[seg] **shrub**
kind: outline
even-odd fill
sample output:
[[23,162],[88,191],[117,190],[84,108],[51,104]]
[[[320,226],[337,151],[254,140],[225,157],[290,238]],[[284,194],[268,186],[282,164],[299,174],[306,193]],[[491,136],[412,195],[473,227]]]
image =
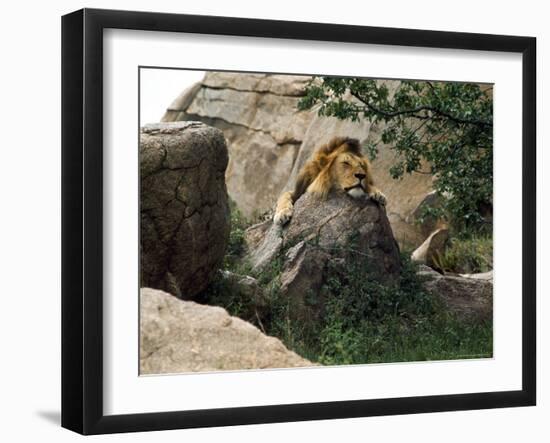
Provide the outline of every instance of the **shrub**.
[[478,273],[490,271],[493,267],[493,241],[491,236],[476,236],[474,235],[466,238],[453,238],[445,252],[435,258],[436,265],[445,272],[464,273]]

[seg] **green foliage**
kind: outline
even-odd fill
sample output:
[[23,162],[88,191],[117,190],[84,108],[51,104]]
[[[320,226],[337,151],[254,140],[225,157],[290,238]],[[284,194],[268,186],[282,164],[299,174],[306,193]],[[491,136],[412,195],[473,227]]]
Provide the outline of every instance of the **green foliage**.
[[401,256],[403,265],[398,281],[382,282],[379,275],[373,274],[368,257],[353,253],[344,272],[335,268],[329,269],[329,277],[323,289],[327,302],[320,335],[319,361],[325,364],[343,364],[368,362],[370,358],[370,348],[378,338],[377,330],[383,325],[399,320],[407,323],[408,319],[430,315],[435,309],[433,299],[422,287],[421,281],[416,272],[416,267],[406,255]]
[[364,260],[354,260],[351,271],[343,280],[329,280],[327,287],[330,295],[323,327],[320,334],[319,362],[328,365],[363,363],[430,360],[456,358],[486,357],[492,355],[492,329],[490,324],[466,324],[445,313],[434,298],[424,290],[415,265],[409,260],[408,255],[402,255],[403,269],[397,282],[383,284],[368,272],[368,263]]
[[332,323],[330,329],[325,329],[322,334],[323,352],[319,361],[326,365],[377,363],[478,358],[492,357],[492,326],[490,322],[482,323],[464,323],[453,317],[445,316],[442,312],[430,317],[420,317],[411,323],[395,317],[388,316],[383,323],[375,324],[364,323],[353,329],[343,329],[339,323]]
[[436,265],[443,271],[457,273],[478,273],[491,271],[493,267],[493,241],[491,236],[480,236],[474,235],[464,238],[453,238],[444,253],[435,258]]
[[238,317],[248,321],[253,321],[251,314],[250,298],[242,292],[235,290],[235,288],[219,271],[210,283],[208,289],[197,297],[198,302],[215,306],[221,306],[227,310],[230,315]]
[[240,269],[234,269],[240,265],[241,258],[245,251],[246,246],[245,241],[245,231],[251,224],[251,222],[245,218],[238,208],[233,200],[229,200],[230,216],[230,224],[231,226],[228,243],[224,260],[224,269],[235,272]]
[[[356,121],[364,119],[374,123],[385,122],[380,141],[391,146],[398,156],[389,171],[393,178],[398,179],[408,172],[435,175],[435,189],[444,199],[445,203],[440,214],[447,213],[458,228],[478,229],[486,223],[482,214],[482,207],[492,207],[493,167],[493,126],[492,122],[493,104],[490,90],[471,83],[437,83],[425,81],[403,81],[392,98],[384,82],[358,78],[321,77],[313,80],[305,89],[305,96],[299,101],[299,109],[318,109],[318,114]],[[377,142],[370,142],[364,147],[373,160],[378,154]],[[353,99],[346,95],[348,90]]]

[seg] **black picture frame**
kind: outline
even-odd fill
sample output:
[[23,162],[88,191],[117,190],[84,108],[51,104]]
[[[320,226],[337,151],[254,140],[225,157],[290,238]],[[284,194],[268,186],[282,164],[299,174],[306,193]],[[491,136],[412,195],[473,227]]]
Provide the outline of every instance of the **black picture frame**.
[[[94,434],[328,419],[536,405],[536,103],[536,38],[432,31],[220,17],[83,9],[64,16],[62,20],[62,426],[83,434]],[[522,144],[523,241],[522,260],[522,389],[516,391],[492,392],[298,404],[290,404],[106,416],[103,412],[103,344],[102,340],[103,310],[102,288],[103,282],[103,146],[103,87],[103,30],[109,28],[172,32],[361,43],[432,48],[446,48],[517,53],[522,54]]]

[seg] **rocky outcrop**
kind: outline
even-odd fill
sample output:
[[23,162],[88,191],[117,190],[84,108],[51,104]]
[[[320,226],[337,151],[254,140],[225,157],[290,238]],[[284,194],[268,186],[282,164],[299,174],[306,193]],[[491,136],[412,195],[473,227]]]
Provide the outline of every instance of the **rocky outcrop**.
[[[377,142],[379,149],[378,157],[373,163],[373,174],[376,182],[388,198],[387,216],[392,226],[395,237],[400,245],[413,248],[421,244],[428,234],[416,222],[415,213],[432,189],[432,179],[430,175],[417,174],[407,175],[401,180],[393,180],[388,171],[395,160],[393,151],[380,141],[381,125],[372,125],[367,121],[353,122],[318,116],[315,111],[297,111],[297,103],[311,77],[261,74],[242,74],[211,72],[206,74],[200,86],[191,88],[175,100],[163,117],[163,121],[185,120],[201,120],[222,130],[229,142],[229,164],[226,175],[229,194],[243,213],[248,216],[272,209],[281,192],[292,187],[299,171],[315,149],[335,136],[349,136],[357,138],[362,142]],[[401,84],[396,81],[385,81],[392,94]]]
[[279,339],[265,335],[253,325],[238,318],[232,317],[222,308],[202,305],[189,301],[180,300],[167,293],[143,287],[140,293],[140,374],[154,374],[251,369],[302,367],[311,366],[311,362],[288,350]]
[[300,318],[315,316],[322,305],[322,300],[317,306],[310,309],[305,299],[311,294],[318,294],[321,286],[328,278],[329,267],[345,267],[347,260],[354,260],[358,254],[362,257],[367,257],[371,272],[381,280],[390,280],[397,276],[401,267],[399,249],[393,235],[384,207],[368,199],[357,200],[350,197],[345,193],[333,192],[325,202],[308,193],[301,196],[295,204],[293,217],[287,227],[283,228],[269,220],[246,231],[249,249],[248,259],[255,271],[264,270],[278,261],[282,263],[280,277],[281,292],[287,295],[293,306],[291,312]]
[[[229,145],[229,163],[226,173],[226,180],[229,194],[243,213],[248,216],[270,209],[287,182],[309,122],[313,117],[311,113],[297,111],[297,102],[309,77],[254,74],[237,74],[218,72],[206,73],[200,88],[189,90],[173,102],[162,121],[191,120],[200,120],[223,131]],[[194,93],[193,100],[188,98]]]
[[471,321],[488,321],[492,320],[493,310],[493,287],[492,274],[487,273],[481,274],[471,274],[467,276],[455,275],[442,275],[427,266],[421,266],[419,274],[425,278],[424,286],[427,290],[440,299],[448,310],[462,320]]
[[223,260],[230,230],[228,199],[224,176],[228,160],[227,148],[222,132],[199,122],[179,122],[148,125],[141,129],[140,146],[140,237],[141,285],[165,290],[182,298],[189,299],[204,290]]

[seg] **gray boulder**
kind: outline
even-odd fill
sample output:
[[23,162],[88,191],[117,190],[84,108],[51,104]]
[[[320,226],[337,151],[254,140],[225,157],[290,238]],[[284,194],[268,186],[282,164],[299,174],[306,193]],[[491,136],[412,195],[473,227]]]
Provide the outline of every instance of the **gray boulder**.
[[368,199],[355,199],[342,192],[333,192],[323,201],[308,193],[301,196],[294,205],[294,214],[289,224],[283,228],[269,220],[247,229],[246,238],[250,249],[248,258],[255,270],[263,269],[285,246],[296,245],[302,240],[333,256],[342,256],[349,245],[351,236],[355,236],[354,243],[359,253],[367,255],[380,267],[379,271],[386,275],[393,275],[400,271],[399,249],[393,235],[384,207]]
[[288,350],[279,339],[265,335],[253,325],[236,317],[232,317],[223,308],[202,305],[189,301],[184,301],[164,292],[142,287],[140,294],[140,374],[156,374],[232,370],[301,367],[312,366],[311,362]]
[[319,288],[327,279],[329,265],[344,268],[347,260],[353,260],[358,254],[368,257],[372,272],[382,280],[390,281],[397,277],[401,268],[399,249],[393,235],[384,207],[368,199],[356,200],[344,193],[334,192],[324,202],[307,192],[299,198],[295,204],[293,217],[287,227],[282,228],[270,221],[254,226],[247,231],[247,239],[249,248],[248,259],[256,272],[270,272],[268,267],[273,266],[280,268],[280,284],[282,292],[287,295],[293,306],[291,312],[301,318],[317,316],[323,304],[321,299],[317,307],[309,308],[307,301],[309,294],[319,294]]
[[491,320],[493,315],[493,288],[492,273],[477,274],[469,274],[468,276],[454,275],[442,275],[427,266],[421,265],[420,267],[419,274],[426,278],[424,285],[427,290],[440,299],[448,310],[456,315],[459,319],[469,321],[484,321]]
[[227,244],[230,226],[228,199],[224,176],[228,160],[228,155],[223,132],[199,122],[179,122],[148,125],[141,129],[140,146],[140,235],[141,285],[165,290],[181,298],[189,299],[205,289],[222,262]]

